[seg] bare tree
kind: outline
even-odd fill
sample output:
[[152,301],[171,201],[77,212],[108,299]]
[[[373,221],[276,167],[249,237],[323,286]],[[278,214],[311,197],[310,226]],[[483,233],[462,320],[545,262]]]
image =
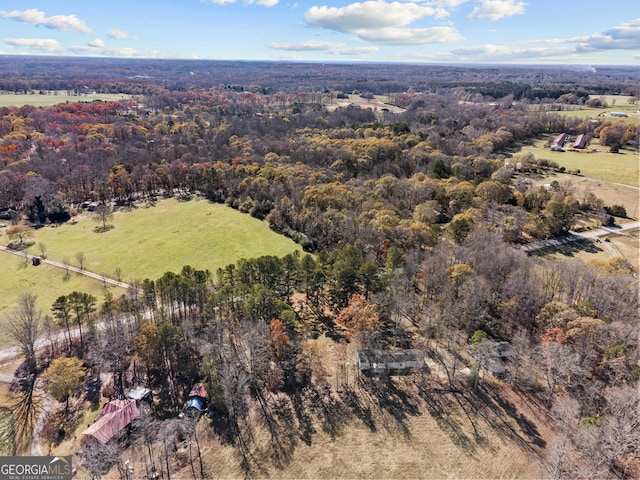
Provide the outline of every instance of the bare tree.
[[75,257],[81,270],[84,270],[84,263],[86,259],[84,252],[81,251],[76,253]]
[[37,365],[36,350],[38,340],[40,339],[44,332],[43,312],[37,308],[36,304],[37,296],[29,293],[20,296],[18,307],[9,316],[8,331],[15,341],[19,344],[23,354],[25,355],[26,361],[31,371],[35,370]]
[[117,442],[110,442],[103,444],[92,438],[87,436],[82,443],[81,451],[79,452],[80,462],[91,474],[92,480],[100,480],[118,460],[120,454]]
[[109,230],[113,226],[111,226],[106,223],[113,218],[113,214],[111,210],[107,204],[101,203],[96,208],[94,214],[94,218],[97,222],[101,223],[101,226],[97,227],[97,231],[102,232]]

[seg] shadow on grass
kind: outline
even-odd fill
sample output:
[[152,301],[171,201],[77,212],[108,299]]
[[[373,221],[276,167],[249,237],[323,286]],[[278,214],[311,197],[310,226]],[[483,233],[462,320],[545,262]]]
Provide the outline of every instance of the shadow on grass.
[[111,230],[116,227],[113,225],[100,225],[98,226],[97,226],[92,230],[96,233],[103,233],[107,232]]
[[441,430],[448,435],[453,443],[471,454],[475,453],[476,449],[476,443],[473,438],[467,435],[459,418],[459,400],[456,396],[463,392],[457,389],[445,389],[435,386],[421,385],[419,389],[419,394],[424,401],[430,414],[436,421]]
[[[484,384],[476,391],[474,396],[480,403],[474,402],[474,404],[478,405],[478,409],[493,428],[507,435],[513,440],[519,442],[524,447],[531,450],[535,447],[541,449],[545,447],[546,443],[541,437],[535,424],[529,420],[526,416],[519,412],[517,408],[513,403],[506,399],[494,385],[488,384]],[[517,426],[521,433],[515,430],[513,423]],[[470,396],[469,401],[473,402],[473,398]],[[487,413],[493,414],[493,418],[489,415]]]
[[531,255],[536,256],[543,256],[556,253],[568,257],[572,257],[581,252],[595,254],[603,251],[603,249],[598,246],[596,242],[587,239],[583,239],[554,246],[545,247],[531,252]]
[[397,380],[388,376],[385,375],[377,377],[362,377],[360,385],[364,392],[366,392],[376,409],[381,414],[379,420],[380,426],[385,427],[389,432],[399,431],[406,437],[410,437],[411,433],[408,424],[408,417],[421,415],[418,400],[411,392],[400,387],[396,384]]

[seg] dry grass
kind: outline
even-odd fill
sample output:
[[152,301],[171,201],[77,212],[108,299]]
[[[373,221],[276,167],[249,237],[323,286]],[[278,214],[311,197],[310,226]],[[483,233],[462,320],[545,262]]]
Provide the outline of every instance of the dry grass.
[[561,186],[565,187],[578,201],[582,202],[588,193],[592,193],[603,201],[606,206],[621,205],[625,207],[628,216],[632,218],[637,218],[640,214],[640,188],[636,187],[614,183],[600,179],[560,173],[556,173],[534,181],[534,185],[540,185],[547,184],[555,180],[559,182]]
[[[536,469],[537,455],[545,444],[535,420],[511,401],[515,396],[499,383],[486,382],[477,396],[464,387],[456,394],[440,390],[444,385],[430,377],[423,381],[418,377],[396,377],[390,382],[370,381],[352,390],[333,393],[330,405],[331,418],[327,418],[317,404],[308,399],[304,399],[303,412],[310,417],[315,431],[306,442],[302,439],[300,419],[295,414],[289,423],[282,421],[280,414],[295,410],[295,405],[289,400],[271,420],[282,427],[277,438],[272,437],[258,415],[251,419],[251,434],[246,435],[251,445],[250,470],[248,474],[241,467],[239,449],[223,443],[207,420],[201,418],[198,428],[205,469],[210,478],[347,479],[465,478],[516,479],[540,478],[540,472]],[[187,443],[181,445],[171,461],[174,468],[178,463],[182,468],[171,473],[171,478],[193,478]],[[144,472],[141,452],[129,450],[122,458],[133,459],[135,472]],[[114,469],[107,478],[117,478],[118,472]],[[198,472],[198,461],[194,458],[194,467]]]
[[38,92],[29,94],[4,93],[0,94],[0,107],[21,107],[25,105],[31,105],[37,107],[47,107],[62,103],[79,102],[86,103],[96,101],[120,101],[133,98],[133,95],[123,94],[93,94],[71,95],[64,91],[47,91],[42,93]]

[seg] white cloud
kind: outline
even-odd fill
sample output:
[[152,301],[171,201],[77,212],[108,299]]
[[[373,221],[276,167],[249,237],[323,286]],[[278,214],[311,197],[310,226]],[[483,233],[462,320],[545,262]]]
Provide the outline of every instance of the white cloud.
[[494,21],[506,17],[524,13],[524,8],[527,4],[523,2],[517,2],[514,0],[483,0],[480,6],[475,7],[473,11],[468,16],[469,19],[488,19]]
[[268,44],[269,47],[277,50],[296,51],[325,51],[338,48],[343,46],[346,44],[339,42],[315,41],[306,41],[304,42],[283,43],[273,42]]
[[87,26],[83,20],[78,19],[76,15],[55,15],[47,18],[45,13],[36,9],[28,9],[23,11],[14,10],[10,12],[4,11],[0,11],[0,16],[7,18],[11,18],[21,22],[38,26],[39,25],[52,29],[59,30],[75,30],[84,33],[89,34],[93,31]]
[[156,58],[195,58],[192,56],[182,56],[168,53],[157,50],[137,50],[129,47],[117,48],[101,48],[90,44],[80,46],[72,46],[67,50],[79,55],[85,55],[115,57]]
[[57,40],[51,39],[21,38],[5,38],[4,41],[9,45],[19,48],[25,48],[31,51],[34,51],[51,54],[57,53],[61,53],[64,49],[60,43]]
[[571,47],[539,48],[516,48],[511,46],[499,45],[483,45],[471,47],[456,49],[451,52],[454,56],[481,60],[502,61],[518,59],[533,58],[538,58],[570,55],[575,53],[575,49]]
[[347,47],[343,42],[317,41],[307,41],[303,42],[283,43],[272,42],[268,44],[269,47],[276,50],[280,50],[297,52],[312,51],[324,51],[336,55],[359,55],[371,53],[378,51],[378,47]]
[[631,50],[640,49],[640,18],[595,34],[585,38],[578,48],[581,51],[610,50]]
[[310,26],[324,28],[344,33],[355,33],[360,31],[391,27],[405,26],[414,21],[427,16],[433,16],[437,14],[437,10],[431,7],[426,7],[415,3],[387,2],[383,0],[374,0],[361,3],[355,3],[342,7],[313,6],[307,11],[304,17],[306,23]]
[[440,18],[449,14],[445,10],[415,3],[389,2],[382,0],[372,0],[359,3],[355,3],[342,7],[314,6],[307,11],[304,18],[307,25],[326,29],[342,33],[355,34],[360,40],[387,45],[420,45],[434,43],[450,42],[463,40],[464,37],[448,26],[425,28],[402,28],[416,21],[428,16]]
[[392,27],[373,31],[364,31],[357,34],[360,38],[371,42],[389,45],[418,45],[438,43],[454,42],[466,39],[450,27],[437,27],[427,28],[405,29]]
[[113,29],[108,30],[107,35],[109,37],[113,39],[120,40],[128,39],[132,37],[126,32],[115,28]]
[[104,42],[100,39],[95,39],[87,44],[88,46],[98,48],[104,48],[105,46]]

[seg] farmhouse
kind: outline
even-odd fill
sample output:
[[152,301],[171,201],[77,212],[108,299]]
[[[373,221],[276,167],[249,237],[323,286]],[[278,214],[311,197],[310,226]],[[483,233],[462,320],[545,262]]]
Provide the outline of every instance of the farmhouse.
[[380,374],[384,373],[395,374],[409,373],[424,368],[425,363],[423,354],[420,350],[414,349],[389,351],[377,350],[362,350],[358,351],[358,366],[361,372],[368,374]]

